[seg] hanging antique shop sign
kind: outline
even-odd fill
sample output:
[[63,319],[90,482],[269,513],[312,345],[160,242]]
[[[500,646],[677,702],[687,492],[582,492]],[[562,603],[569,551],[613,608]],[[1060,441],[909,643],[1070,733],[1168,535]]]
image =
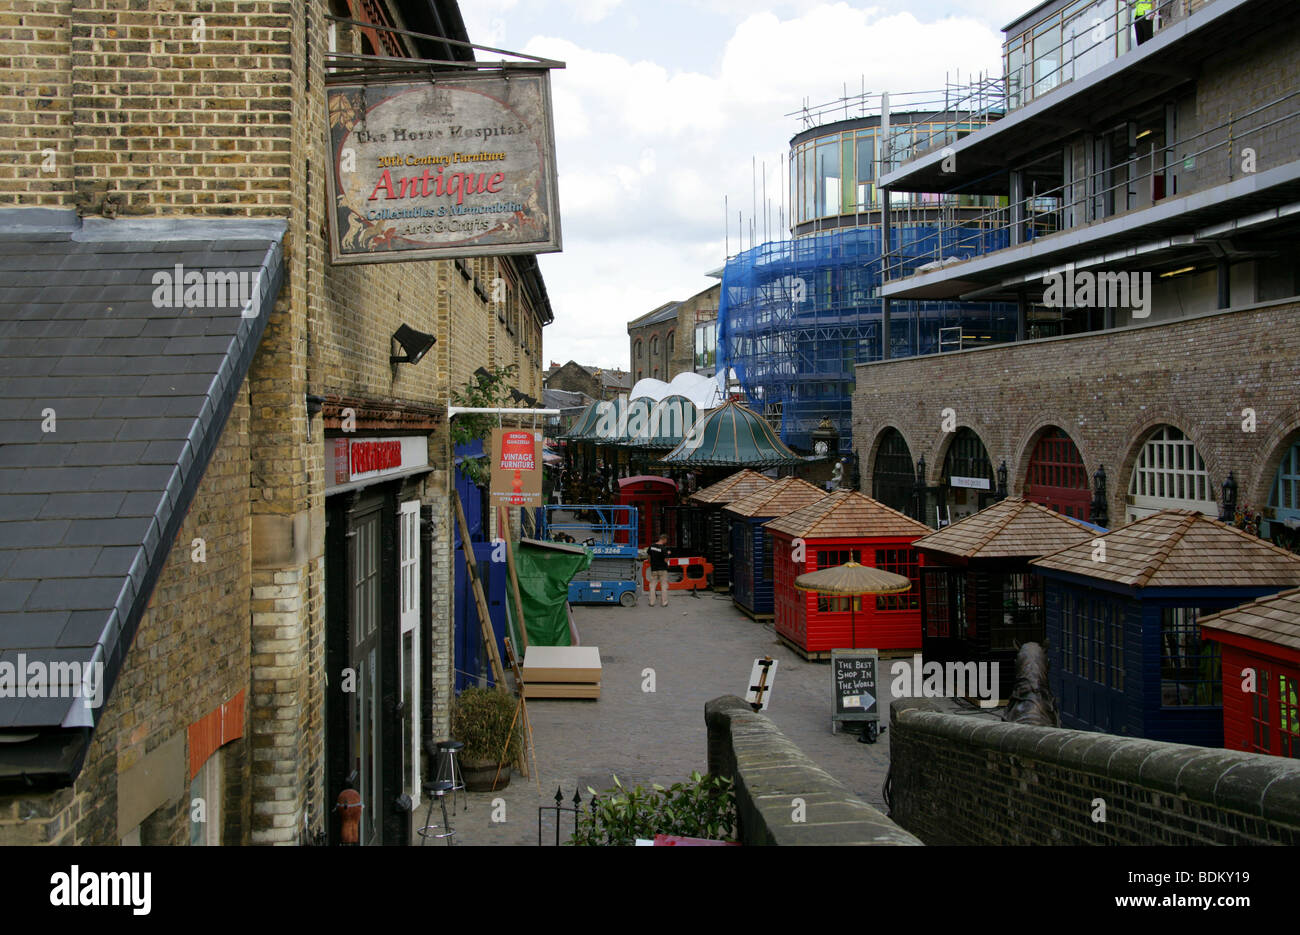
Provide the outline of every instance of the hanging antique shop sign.
[[542,506],[542,433],[538,430],[494,428],[491,437],[492,464],[490,474],[490,498],[494,505],[531,507]]
[[548,71],[513,70],[508,78],[497,75],[459,75],[428,80],[329,86],[328,92],[331,156],[329,164],[331,255],[332,263],[370,263],[464,256],[554,252],[561,249],[553,131]]

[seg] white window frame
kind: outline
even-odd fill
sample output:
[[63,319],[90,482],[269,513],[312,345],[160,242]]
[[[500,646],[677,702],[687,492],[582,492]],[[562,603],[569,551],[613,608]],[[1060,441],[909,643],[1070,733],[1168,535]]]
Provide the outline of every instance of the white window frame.
[[[398,650],[400,655],[406,634],[410,633],[412,642],[411,687],[412,710],[409,717],[410,733],[404,740],[410,747],[411,772],[408,780],[413,804],[418,807],[420,801],[421,777],[420,769],[421,705],[420,663],[421,659],[420,632],[420,572],[419,499],[401,502],[398,511],[399,546],[399,635]],[[399,660],[399,697],[406,697],[405,670]]]
[[204,820],[200,845],[207,846],[221,846],[222,804],[222,751],[219,747],[209,756],[191,782],[190,813],[192,819],[194,798],[199,797],[204,800]]
[[1191,440],[1175,427],[1164,424],[1149,435],[1139,452],[1130,477],[1127,521],[1131,522],[1170,508],[1193,509],[1211,517],[1217,517],[1219,509],[1214,497],[1214,488],[1204,461]]

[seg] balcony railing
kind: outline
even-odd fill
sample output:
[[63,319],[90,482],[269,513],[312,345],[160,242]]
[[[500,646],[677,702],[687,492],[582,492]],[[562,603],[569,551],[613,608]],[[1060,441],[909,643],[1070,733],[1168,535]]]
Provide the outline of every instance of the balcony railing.
[[[1021,33],[1004,46],[1004,78],[982,79],[971,84],[964,94],[954,95],[944,104],[955,114],[970,112],[987,116],[1000,116],[1020,108],[1058,88],[1138,48],[1131,0],[1105,0],[1059,11]],[[1182,20],[1215,0],[1153,0],[1153,35]],[[934,149],[951,144],[955,139],[956,122],[923,138],[919,138],[890,154],[895,165],[903,165]],[[1099,11],[1098,6],[1110,6],[1110,11]]]
[[[882,257],[884,282],[890,282],[1073,229],[1140,211],[1173,197],[1180,197],[1233,181],[1246,173],[1263,171],[1300,160],[1300,94],[1297,90],[1193,134],[1050,189],[1029,191],[1022,199],[977,215],[946,215],[935,229],[899,230],[897,245]],[[1130,205],[1144,184],[1152,196],[1148,203]],[[1138,162],[1149,162],[1152,168],[1138,173]],[[1165,190],[1172,177],[1177,182],[1177,191]],[[1123,176],[1113,184],[1104,184],[1116,175]]]

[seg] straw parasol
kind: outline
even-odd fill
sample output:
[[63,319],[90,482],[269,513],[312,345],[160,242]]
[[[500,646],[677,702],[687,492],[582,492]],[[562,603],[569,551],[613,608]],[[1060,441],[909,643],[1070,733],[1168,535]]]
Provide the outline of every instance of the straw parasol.
[[[846,564],[799,575],[795,581],[795,589],[822,594],[854,597],[866,594],[895,594],[909,591],[913,583],[906,577],[850,561]],[[850,598],[850,607],[853,648],[856,648],[856,617],[854,603]]]

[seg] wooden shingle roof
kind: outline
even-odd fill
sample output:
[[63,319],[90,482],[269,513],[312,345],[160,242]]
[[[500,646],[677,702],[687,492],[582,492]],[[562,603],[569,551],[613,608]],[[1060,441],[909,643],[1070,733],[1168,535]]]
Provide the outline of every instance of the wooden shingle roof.
[[1105,561],[1093,561],[1093,540],[1067,548],[1031,562],[1037,568],[1067,572],[1137,588],[1245,587],[1300,586],[1300,557],[1221,522],[1187,509],[1164,510],[1099,537],[1105,544]]
[[921,536],[930,532],[929,527],[857,491],[839,490],[817,502],[765,524],[767,529],[801,538],[863,538]]
[[788,477],[779,480],[727,505],[725,511],[744,517],[781,517],[825,498],[828,494],[814,485],[799,478]]
[[696,492],[691,498],[694,502],[705,504],[724,504],[732,502],[773,483],[771,478],[750,469],[743,469],[714,484]]
[[[1236,634],[1283,646],[1300,652],[1300,588],[1296,588],[1258,599],[1249,603],[1199,618],[1202,626],[1206,630]],[[1206,638],[1213,639],[1213,633],[1207,633]]]
[[1067,516],[1022,498],[1007,498],[917,541],[915,547],[938,553],[972,559],[1037,558],[1083,542],[1091,542],[1099,533]]

